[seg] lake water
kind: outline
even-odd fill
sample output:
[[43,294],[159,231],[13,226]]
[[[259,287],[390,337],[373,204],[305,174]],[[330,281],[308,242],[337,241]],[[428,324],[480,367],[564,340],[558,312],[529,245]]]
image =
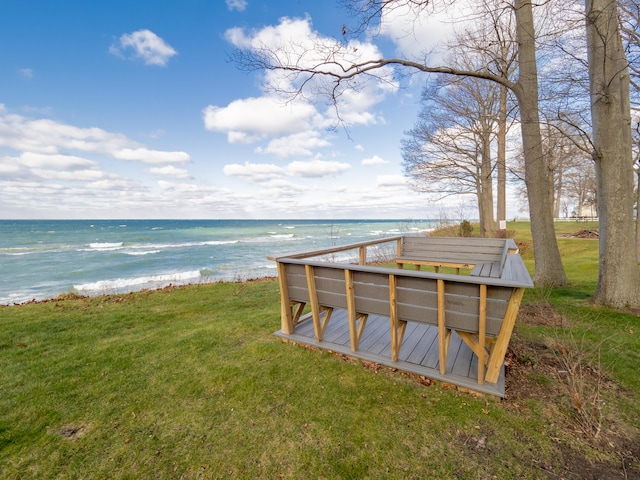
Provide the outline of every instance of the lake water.
[[119,293],[182,284],[250,279],[276,275],[275,263],[267,260],[266,256],[280,256],[284,254],[324,248],[405,233],[425,232],[438,226],[436,220],[219,220],[19,220],[0,220],[0,304],[23,303],[27,301],[49,299],[65,293],[88,295]]

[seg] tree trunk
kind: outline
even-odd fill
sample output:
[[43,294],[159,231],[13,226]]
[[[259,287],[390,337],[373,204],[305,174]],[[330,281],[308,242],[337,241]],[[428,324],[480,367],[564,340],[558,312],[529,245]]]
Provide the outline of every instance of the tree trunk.
[[565,285],[568,281],[562,265],[561,258],[555,233],[548,185],[549,181],[544,160],[538,109],[538,90],[536,56],[535,35],[531,0],[516,0],[515,5],[519,63],[519,76],[515,91],[519,102],[523,145],[525,161],[525,181],[527,188],[535,264],[534,282],[539,285]]
[[554,206],[554,218],[559,218],[560,216],[561,205],[563,189],[563,166],[561,166],[557,172],[555,193]]
[[491,156],[491,132],[489,127],[484,129],[482,136],[482,159],[480,176],[481,180],[481,193],[482,197],[480,202],[482,210],[481,217],[482,221],[480,226],[481,228],[481,237],[491,237],[495,236],[495,223],[493,211],[494,204],[493,199],[492,165]]
[[497,212],[498,228],[502,232],[501,236],[506,236],[506,141],[507,119],[507,88],[501,85],[500,86],[498,129],[497,146]]
[[586,21],[594,152],[598,190],[598,196],[600,243],[598,283],[595,294],[595,302],[619,308],[629,306],[640,307],[640,272],[635,237],[633,213],[633,167],[629,89],[629,74],[626,59],[618,29],[617,4],[608,0],[586,0]]
[[636,242],[637,254],[639,260],[640,258],[640,170],[638,170],[637,177],[636,203]]

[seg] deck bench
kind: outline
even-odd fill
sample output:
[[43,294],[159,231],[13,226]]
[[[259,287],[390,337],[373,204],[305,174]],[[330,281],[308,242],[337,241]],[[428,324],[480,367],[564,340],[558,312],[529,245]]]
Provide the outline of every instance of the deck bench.
[[[445,376],[449,343],[452,330],[457,333],[478,358],[478,383],[497,383],[524,290],[534,285],[512,240],[500,239],[448,239],[440,239],[436,242],[424,242],[425,237],[396,237],[389,240],[398,242],[398,252],[411,255],[399,255],[394,259],[398,266],[411,262],[417,265],[450,266],[473,269],[471,275],[459,275],[357,264],[327,262],[305,257],[301,254],[276,258],[281,295],[281,326],[283,334],[292,334],[306,305],[310,307],[316,341],[320,344],[334,309],[345,309],[347,313],[352,351],[356,352],[369,315],[382,315],[390,318],[391,360],[396,363],[401,349],[407,322],[418,322],[438,326],[439,372]],[[435,247],[444,249],[441,258],[437,258]],[[342,248],[359,248],[359,243]]]
[[493,239],[435,237],[418,237],[406,236],[398,244],[398,253],[394,260],[398,268],[402,269],[405,264],[413,264],[418,271],[423,266],[432,266],[435,272],[439,272],[439,267],[453,267],[458,274],[461,268],[472,270],[470,275],[500,278],[508,254],[519,252],[515,243],[512,239]]

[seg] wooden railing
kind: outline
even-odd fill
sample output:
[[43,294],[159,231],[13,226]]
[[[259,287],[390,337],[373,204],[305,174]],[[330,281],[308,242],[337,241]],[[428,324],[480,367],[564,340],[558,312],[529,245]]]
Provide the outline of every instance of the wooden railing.
[[[524,290],[533,285],[521,258],[512,248],[510,241],[503,240],[506,254],[500,267],[500,276],[457,275],[365,265],[367,256],[367,247],[396,241],[398,257],[402,257],[403,236],[378,240],[276,258],[281,295],[281,328],[283,333],[292,335],[306,305],[310,307],[316,341],[321,342],[334,308],[345,309],[348,315],[351,349],[356,352],[369,315],[384,315],[390,317],[392,361],[397,361],[408,321],[437,325],[438,331],[440,374],[445,374],[449,341],[453,329],[478,357],[478,383],[497,382]],[[315,260],[311,258],[358,248],[358,264],[335,263]],[[445,259],[457,258],[450,247]],[[483,262],[465,261],[465,265],[472,267]],[[469,242],[459,248],[469,251]],[[500,259],[484,256],[482,260]],[[422,261],[419,257],[412,260]]]
[[[296,259],[309,258],[331,255],[332,254],[357,250],[358,252],[358,265],[367,265],[369,257],[367,248],[393,242],[397,243],[395,250],[396,253],[402,251],[402,246],[403,236],[395,236],[393,237],[385,237],[385,238],[326,248],[317,250],[288,254],[287,253],[286,258]],[[277,261],[277,257],[269,256],[268,259],[273,261]]]

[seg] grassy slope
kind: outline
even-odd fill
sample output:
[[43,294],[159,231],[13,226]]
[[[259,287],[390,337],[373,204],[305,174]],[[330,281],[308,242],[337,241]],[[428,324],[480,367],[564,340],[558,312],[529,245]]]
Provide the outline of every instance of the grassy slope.
[[[570,398],[553,393],[554,408],[550,408],[549,396],[525,398],[519,405],[463,395],[439,385],[424,387],[415,379],[387,370],[365,369],[335,356],[282,343],[271,334],[279,327],[279,298],[276,281],[259,282],[204,285],[119,296],[62,300],[0,309],[0,478],[487,478],[548,478],[545,469],[564,472],[567,448],[595,461],[619,463],[618,452],[583,442],[573,426]],[[597,241],[561,239],[562,252],[572,252],[565,265],[573,285],[563,289],[527,292],[526,302],[547,300],[571,320],[571,330],[524,324],[517,325],[517,336],[542,342],[560,339],[569,346],[575,338],[587,355],[601,351],[602,365],[622,386],[607,396],[605,429],[636,437],[640,428],[637,402],[640,318],[587,305],[597,272]],[[538,389],[557,393],[557,380],[534,368],[525,372]],[[516,237],[527,241],[526,225],[515,224]],[[531,262],[531,253],[522,248],[526,262]]]

